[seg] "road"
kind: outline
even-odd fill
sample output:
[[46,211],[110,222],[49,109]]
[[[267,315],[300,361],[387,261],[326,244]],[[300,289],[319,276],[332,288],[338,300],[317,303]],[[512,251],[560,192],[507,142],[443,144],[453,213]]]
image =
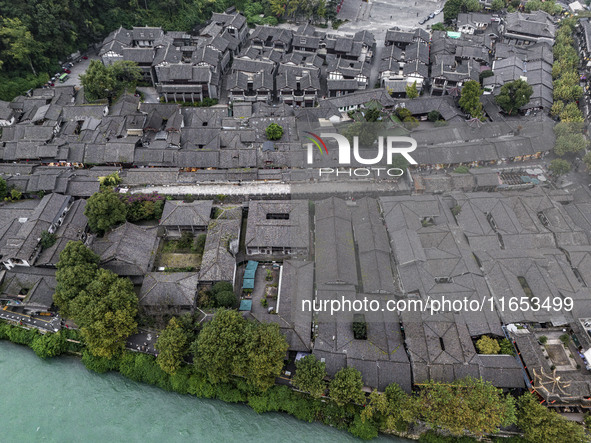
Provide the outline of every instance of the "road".
[[12,322],[18,323],[26,327],[32,327],[52,332],[58,332],[61,328],[61,318],[58,316],[48,317],[48,320],[42,319],[24,314],[18,313],[17,312],[0,310],[0,318]]
[[427,29],[435,23],[443,21],[443,13],[419,26],[419,21],[438,9],[443,7],[444,1],[422,0],[413,1],[403,0],[370,0],[366,2],[359,0],[345,0],[343,5],[338,15],[339,20],[349,20],[338,28],[338,32],[343,33],[355,33],[362,30],[369,30],[374,33],[377,44],[383,46],[386,32],[390,28],[396,26],[402,29],[408,29],[421,27]]
[[148,193],[157,192],[163,195],[179,195],[210,196],[222,195],[231,196],[274,195],[313,194],[348,194],[377,192],[390,192],[401,189],[403,182],[394,183],[390,182],[373,182],[362,180],[350,180],[342,181],[287,184],[286,183],[242,182],[241,184],[225,183],[184,185],[156,186],[150,186],[131,189],[130,193]]

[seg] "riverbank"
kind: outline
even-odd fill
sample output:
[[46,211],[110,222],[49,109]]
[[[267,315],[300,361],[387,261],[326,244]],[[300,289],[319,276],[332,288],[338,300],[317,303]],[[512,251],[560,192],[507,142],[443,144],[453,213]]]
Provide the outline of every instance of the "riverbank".
[[[77,358],[66,356],[44,360],[38,358],[27,348],[5,341],[0,341],[0,372],[4,378],[0,384],[2,428],[0,440],[8,442],[113,442],[172,443],[194,441],[206,443],[223,441],[247,443],[265,441],[282,441],[326,443],[354,442],[359,441],[349,434],[317,423],[305,423],[285,414],[274,413],[259,415],[246,405],[232,404],[164,391],[158,388],[129,380],[117,373],[97,374],[86,369]],[[403,443],[399,440],[377,438],[378,443]]]
[[[347,431],[359,438],[377,438],[377,432],[364,426],[360,418],[360,408],[352,405],[340,407],[330,402],[310,398],[304,394],[296,392],[285,386],[274,386],[263,393],[257,392],[237,377],[230,383],[210,384],[204,376],[195,372],[192,366],[184,366],[172,376],[161,370],[153,356],[129,351],[125,351],[121,357],[111,360],[95,357],[82,349],[81,361],[87,369],[100,374],[112,371],[117,372],[129,379],[183,395],[187,394],[202,399],[219,399],[226,403],[245,404],[260,414],[264,412],[284,412],[300,420],[308,422],[319,422],[337,429]],[[0,321],[0,340],[7,340],[14,343],[30,347],[39,356],[49,358],[64,354],[81,352],[80,345],[67,340],[66,334],[76,334],[76,331],[63,331],[59,333],[42,335],[35,329],[29,330]],[[43,348],[40,343],[48,343]],[[407,440],[393,440],[401,442]]]

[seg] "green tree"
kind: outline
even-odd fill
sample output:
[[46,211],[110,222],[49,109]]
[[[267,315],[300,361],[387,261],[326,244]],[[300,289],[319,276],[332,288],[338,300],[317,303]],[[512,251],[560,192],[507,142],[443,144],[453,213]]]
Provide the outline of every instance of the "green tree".
[[117,171],[114,172],[106,176],[99,177],[100,186],[103,187],[108,188],[112,188],[120,184],[121,183],[121,179]]
[[6,181],[2,178],[0,178],[0,201],[5,199],[4,198],[8,195],[6,194],[8,193]]
[[514,81],[506,83],[501,87],[500,94],[495,99],[497,103],[504,111],[510,115],[517,111],[528,103],[533,92],[533,88],[526,81],[519,79]]
[[377,427],[370,421],[365,421],[358,415],[356,415],[352,424],[348,429],[350,433],[356,437],[366,440],[370,440],[378,436],[378,431]]
[[89,66],[84,74],[80,75],[80,80],[81,84],[84,88],[85,95],[90,99],[98,99],[105,98],[114,93],[117,87],[117,82],[112,70],[108,69],[100,60],[91,60]]
[[419,95],[419,90],[418,92],[416,81],[411,85],[407,85],[406,88],[406,94],[407,98],[412,99],[417,98]]
[[477,12],[481,10],[482,6],[478,0],[448,0],[445,4],[443,10],[444,16],[444,20],[446,23],[450,23],[455,20],[460,12]]
[[587,168],[587,169],[591,169],[591,152],[589,152],[583,157],[583,161],[585,164]]
[[552,411],[540,404],[536,398],[530,393],[525,393],[517,401],[517,425],[523,430],[525,440],[529,442],[551,442],[572,443],[579,443],[588,442],[588,439],[584,432],[584,428],[577,423],[569,420]]
[[524,10],[528,13],[539,10],[541,9],[543,4],[540,0],[529,0],[525,5]]
[[554,100],[561,100],[566,102],[578,100],[583,94],[583,90],[579,83],[579,77],[577,71],[570,71],[561,75],[558,79],[553,82],[554,92]]
[[505,338],[499,341],[500,349],[499,353],[501,354],[510,355],[515,355],[515,350],[513,344],[507,339]]
[[384,393],[380,393],[375,390],[370,394],[368,403],[361,413],[361,418],[365,421],[371,420],[372,422],[376,423],[379,429],[386,432],[390,432],[394,431],[403,432],[407,431],[409,424],[415,421],[416,415],[413,398],[406,394],[395,382],[387,387]]
[[195,364],[197,368],[205,374],[211,383],[228,382],[231,374],[238,373],[239,369],[244,366],[244,345],[246,338],[246,320],[236,311],[222,309],[217,311],[212,320],[204,326],[197,339],[194,346]]
[[88,200],[85,208],[84,213],[88,219],[88,224],[91,230],[95,232],[103,233],[107,231],[113,226],[126,221],[126,207],[118,195],[110,190],[106,189],[92,195]]
[[43,231],[41,234],[40,244],[42,248],[42,249],[46,249],[54,245],[57,240],[57,238],[55,234],[47,231]]
[[41,358],[51,358],[62,354],[66,349],[67,345],[65,333],[61,332],[54,333],[48,332],[44,334],[40,334],[36,337],[34,339],[31,345],[32,350]]
[[428,113],[427,118],[428,121],[433,122],[440,120],[442,117],[440,112],[436,110],[433,110]]
[[119,354],[124,348],[126,339],[137,330],[136,316],[138,307],[138,300],[131,281],[126,278],[120,278],[112,272],[104,269],[99,269],[94,279],[86,287],[71,303],[70,309],[74,320],[79,327],[87,347],[92,354],[99,357],[111,358]]
[[233,285],[229,282],[218,282],[212,286],[211,291],[213,295],[217,294],[218,292],[229,291],[233,291]]
[[554,148],[554,153],[559,156],[563,156],[570,153],[575,153],[579,152],[583,150],[588,146],[588,142],[584,135],[580,133],[572,133],[563,135],[557,137]]
[[504,0],[493,0],[491,4],[491,10],[496,12],[500,11],[505,8],[506,5]]
[[571,168],[571,164],[567,160],[559,159],[556,159],[552,160],[548,168],[553,174],[553,175],[558,176],[563,175],[569,172]]
[[137,63],[131,61],[127,61],[121,60],[122,61],[117,61],[108,67],[107,69],[110,70],[116,82],[116,87],[120,88],[121,87],[133,86],[140,80],[142,76],[141,71]]
[[460,107],[473,118],[483,118],[483,110],[480,98],[483,92],[483,91],[478,81],[470,80],[463,85],[459,102]]
[[279,125],[276,123],[271,123],[266,129],[266,136],[268,140],[280,140],[283,135],[283,127]]
[[566,122],[583,122],[584,118],[582,113],[579,108],[576,102],[570,102],[563,108],[559,115],[561,121]]
[[468,377],[451,383],[442,383],[431,380],[424,384],[418,396],[416,405],[422,419],[432,427],[440,427],[454,435],[462,435],[466,431],[479,436],[495,432],[499,427],[509,425],[515,422],[515,405],[512,397],[503,395],[501,389],[497,389],[489,382]]
[[262,391],[265,391],[275,384],[275,380],[281,373],[288,347],[288,345],[277,324],[273,323],[249,323],[244,349],[246,366],[243,366],[242,374],[250,385]]
[[349,403],[361,404],[364,400],[365,396],[362,390],[363,384],[361,373],[357,369],[350,367],[346,368],[343,368],[338,371],[330,382],[329,387],[329,393],[330,397],[337,405],[342,406]]
[[403,123],[404,127],[409,130],[411,131],[415,129],[419,126],[419,122],[417,118],[416,118],[412,116],[404,118]]
[[232,308],[236,306],[237,301],[236,296],[233,291],[220,291],[215,294],[215,300],[218,307],[228,308]]
[[[41,44],[36,41],[33,35],[19,18],[7,18],[2,18],[2,24],[0,27],[0,41],[4,49],[1,52],[1,60],[10,60],[13,67],[26,66],[31,69],[32,72],[36,77],[37,73],[33,64],[33,59],[38,60],[43,58]],[[0,68],[2,64],[0,61]]]
[[482,336],[476,343],[476,347],[481,354],[498,354],[500,350],[500,346],[497,340],[486,336]]
[[560,100],[557,100],[553,102],[550,113],[553,116],[559,116],[560,114],[563,110],[565,106],[564,102]]
[[326,373],[325,363],[320,361],[313,355],[308,355],[296,362],[296,371],[292,381],[293,385],[300,390],[307,392],[315,398],[320,398],[324,393],[326,389],[326,384],[324,380]]
[[172,317],[167,326],[159,335],[154,347],[158,352],[156,360],[161,369],[168,374],[175,374],[182,364],[182,359],[189,349],[189,335],[175,317]]
[[60,258],[57,264],[56,279],[57,283],[53,299],[55,304],[59,309],[61,315],[68,319],[72,314],[70,307],[71,303],[90,282],[92,282],[98,269],[99,257],[94,253],[80,241],[69,241],[60,254]]

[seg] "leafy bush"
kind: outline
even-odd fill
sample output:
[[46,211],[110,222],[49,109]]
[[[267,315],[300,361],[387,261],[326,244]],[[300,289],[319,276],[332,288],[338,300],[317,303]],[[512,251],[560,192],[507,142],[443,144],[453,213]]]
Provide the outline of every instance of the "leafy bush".
[[476,347],[481,354],[498,354],[501,348],[497,340],[493,338],[486,336],[482,336],[476,343]]
[[195,242],[192,248],[193,248],[194,252],[195,252],[200,255],[203,255],[204,250],[206,241],[206,234],[199,234],[196,238]]
[[427,116],[428,121],[435,122],[441,119],[441,117],[442,117],[440,112],[436,110],[433,110],[429,112]]
[[453,172],[455,173],[459,173],[464,174],[469,173],[469,168],[466,166],[459,166],[455,168]]
[[46,249],[54,245],[57,239],[56,235],[47,231],[43,231],[41,234],[41,238],[40,243],[42,249]]
[[237,300],[235,295],[233,291],[220,291],[215,294],[216,305],[219,307],[232,308],[236,306],[236,302]]
[[283,135],[283,131],[284,133],[283,127],[275,123],[271,123],[266,129],[266,135],[268,140],[280,140]]

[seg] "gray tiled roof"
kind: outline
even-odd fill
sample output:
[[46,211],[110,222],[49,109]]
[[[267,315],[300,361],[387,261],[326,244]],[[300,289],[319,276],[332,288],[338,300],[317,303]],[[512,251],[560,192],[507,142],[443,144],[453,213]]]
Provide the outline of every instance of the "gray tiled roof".
[[92,250],[100,256],[103,267],[123,276],[142,276],[151,270],[153,264],[158,241],[157,232],[156,228],[145,228],[131,223],[125,222],[124,224],[107,233],[103,238],[95,240],[91,247]]
[[[308,202],[304,200],[272,201],[266,200],[251,200],[249,204],[249,210],[245,240],[246,247],[281,247],[303,249],[308,250],[310,238],[309,231],[309,211]],[[268,214],[288,214],[288,219],[269,219]]]
[[213,200],[199,200],[192,202],[187,202],[172,200],[167,200],[165,204],[162,216],[160,221],[160,225],[174,227],[178,226],[189,227],[206,227],[209,223]]
[[233,282],[236,261],[235,256],[240,235],[241,221],[241,207],[225,208],[218,218],[210,221],[208,228],[205,246],[199,277],[200,281],[211,282],[226,281]]
[[168,273],[164,272],[151,272],[146,274],[143,281],[138,299],[140,306],[149,307],[187,306],[191,308],[194,304],[199,281],[197,273],[185,272]]

